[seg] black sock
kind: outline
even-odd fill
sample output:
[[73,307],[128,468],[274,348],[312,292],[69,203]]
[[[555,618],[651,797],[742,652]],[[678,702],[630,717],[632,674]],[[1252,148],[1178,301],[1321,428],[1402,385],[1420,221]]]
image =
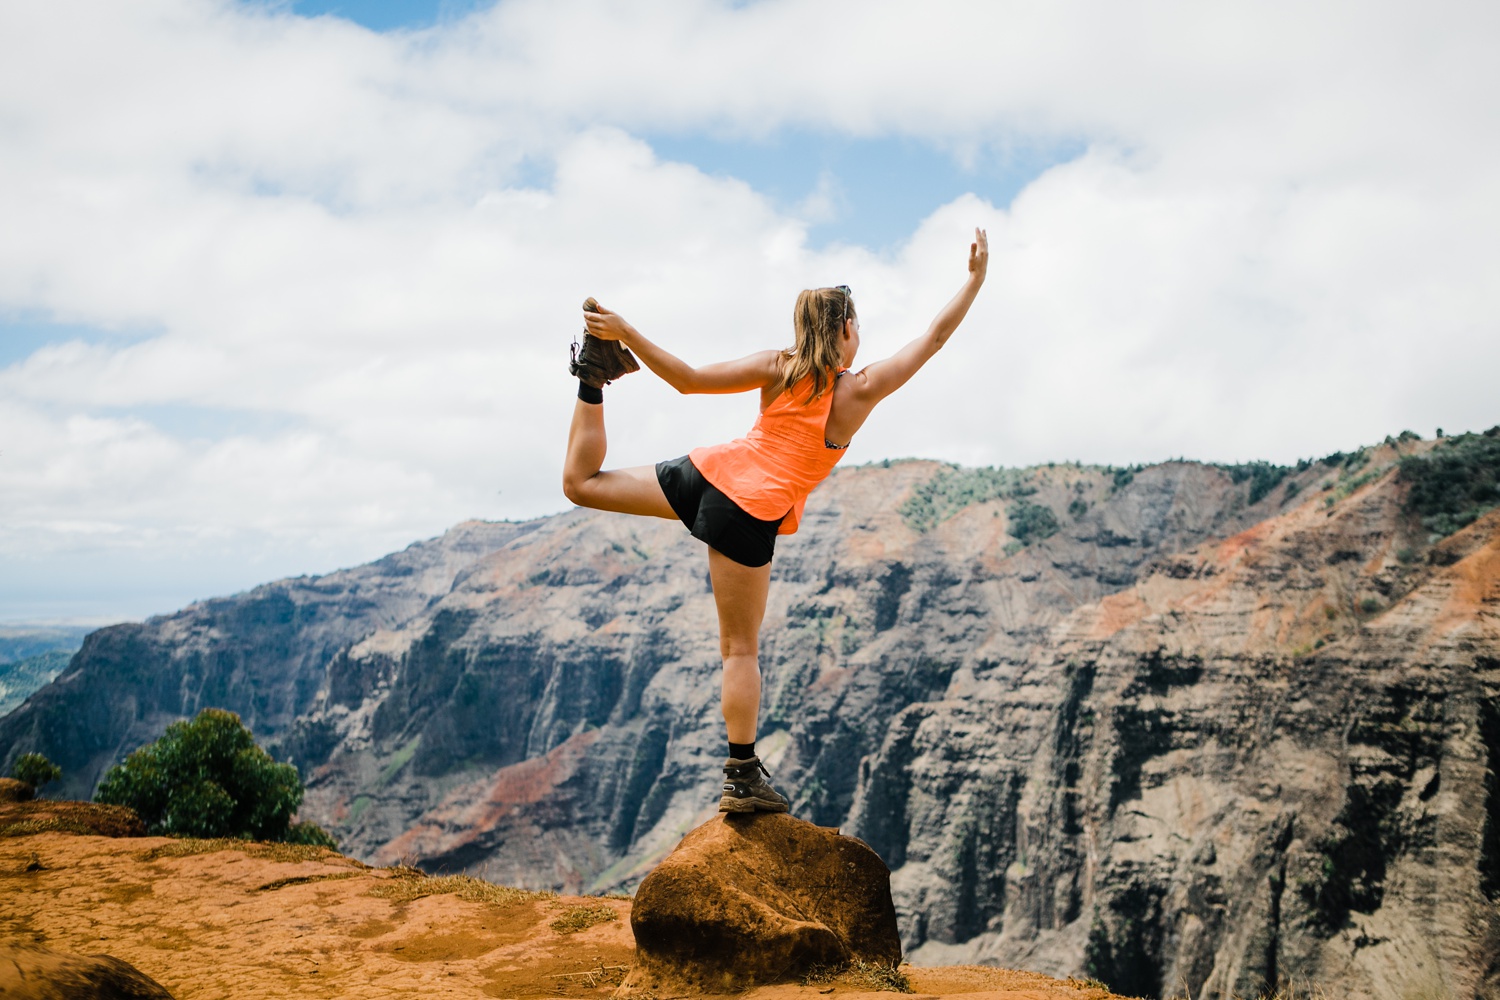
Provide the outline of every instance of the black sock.
[[756,755],[754,740],[746,744],[739,744],[731,741],[729,744],[729,754],[730,758],[738,760],[748,760]]
[[603,400],[602,392],[602,388],[590,386],[580,380],[578,392],[578,398],[586,403],[597,405],[602,404]]

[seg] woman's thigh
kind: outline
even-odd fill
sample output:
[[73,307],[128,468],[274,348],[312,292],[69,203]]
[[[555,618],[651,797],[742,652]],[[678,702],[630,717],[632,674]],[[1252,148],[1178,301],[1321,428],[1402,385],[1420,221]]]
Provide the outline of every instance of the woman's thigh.
[[596,509],[677,520],[677,516],[668,502],[657,478],[655,467],[649,465],[599,472],[578,487],[579,497],[582,506]]
[[720,627],[722,652],[726,655],[742,655],[755,653],[758,649],[758,635],[763,619],[768,595],[771,566],[746,567],[710,547],[708,551],[710,574]]

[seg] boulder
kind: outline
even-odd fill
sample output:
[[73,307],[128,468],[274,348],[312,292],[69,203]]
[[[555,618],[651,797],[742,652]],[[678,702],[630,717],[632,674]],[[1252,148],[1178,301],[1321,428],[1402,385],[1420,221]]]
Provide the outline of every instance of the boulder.
[[34,797],[35,791],[32,785],[13,778],[0,778],[0,803],[19,802],[29,801]]
[[172,1000],[171,993],[128,963],[108,955],[83,956],[53,952],[47,949],[0,946],[0,996],[10,1000]]
[[902,955],[887,866],[865,842],[784,814],[755,814],[740,816],[721,815],[690,832],[638,888],[630,918],[637,946],[637,965],[626,985],[654,990],[668,984],[715,992],[795,979],[815,968],[840,968],[856,961],[894,967]]

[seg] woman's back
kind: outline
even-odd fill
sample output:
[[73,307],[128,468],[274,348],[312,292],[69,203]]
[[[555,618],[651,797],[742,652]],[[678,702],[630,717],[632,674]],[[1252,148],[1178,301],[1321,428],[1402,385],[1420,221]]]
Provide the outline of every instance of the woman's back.
[[811,399],[815,380],[809,375],[791,389],[779,393],[761,412],[748,434],[731,442],[692,450],[689,457],[705,478],[757,519],[770,520],[785,517],[779,532],[788,535],[796,530],[807,494],[823,480],[845,453],[844,449],[828,447],[825,433],[838,382],[844,381],[835,375],[836,383],[816,399]]

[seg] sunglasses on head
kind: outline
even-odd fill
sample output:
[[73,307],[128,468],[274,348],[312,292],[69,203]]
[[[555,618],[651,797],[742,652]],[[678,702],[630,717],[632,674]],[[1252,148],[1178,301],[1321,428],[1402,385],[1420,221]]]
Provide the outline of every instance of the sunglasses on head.
[[849,286],[845,285],[834,286],[834,291],[839,291],[843,293],[843,315],[841,321],[841,329],[848,319],[848,307],[852,296],[852,292]]

